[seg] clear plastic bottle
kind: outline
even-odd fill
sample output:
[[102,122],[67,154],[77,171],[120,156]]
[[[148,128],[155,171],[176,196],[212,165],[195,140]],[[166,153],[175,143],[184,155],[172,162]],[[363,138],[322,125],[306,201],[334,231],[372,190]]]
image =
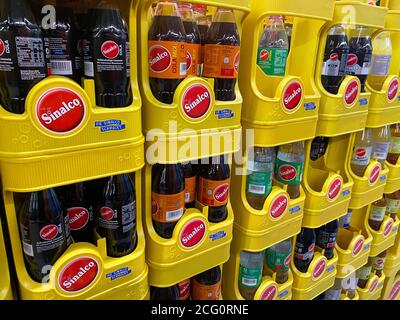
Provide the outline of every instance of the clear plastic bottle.
[[302,181],[304,164],[304,145],[302,141],[292,143],[280,146],[278,151],[277,158],[275,164],[275,179],[282,183],[287,185],[287,191],[291,199],[299,198],[300,194],[300,185]]
[[291,256],[292,248],[292,239],[290,238],[272,246],[266,250],[266,265],[272,272],[276,272],[276,277],[275,281],[279,284],[285,283],[288,279],[288,273],[290,265]]
[[371,229],[378,231],[380,229],[381,225],[382,224],[385,217],[387,204],[385,198],[382,198],[372,203],[370,209],[368,222]]
[[390,127],[390,133],[391,137],[390,142],[390,148],[388,153],[387,160],[390,164],[396,165],[398,160],[400,156],[400,123],[395,123],[397,124],[392,124]]
[[380,91],[385,80],[389,72],[390,65],[393,52],[392,48],[392,44],[389,31],[383,31],[374,37],[373,42],[373,49],[372,64],[370,72],[367,80],[369,85],[374,89]]
[[264,251],[259,252],[255,252],[241,251],[240,256],[239,283],[239,290],[243,298],[247,300],[252,300],[256,291],[261,283],[263,267]]
[[324,296],[324,300],[340,300],[340,296],[342,291],[342,280],[344,279],[336,278],[333,286],[325,292]]
[[350,227],[350,225],[352,214],[352,209],[348,209],[347,214],[339,219],[339,226],[340,228],[344,228],[346,229]]
[[286,63],[289,47],[289,42],[282,16],[271,16],[259,43],[257,59],[257,63],[266,75],[273,76],[284,76],[286,71]]
[[263,207],[265,201],[271,191],[273,177],[275,156],[276,156],[274,148],[255,147],[249,150],[248,171],[246,186],[246,197],[248,202],[254,209],[261,210]]
[[353,154],[351,162],[351,168],[354,173],[358,176],[363,177],[366,169],[370,163],[372,152],[372,134],[371,129],[367,128],[363,131],[359,131],[356,135],[355,141],[353,149]]
[[390,139],[391,139],[389,126],[384,126],[380,128],[376,128],[372,129],[373,145],[372,158],[376,160],[381,163],[383,169],[390,147]]

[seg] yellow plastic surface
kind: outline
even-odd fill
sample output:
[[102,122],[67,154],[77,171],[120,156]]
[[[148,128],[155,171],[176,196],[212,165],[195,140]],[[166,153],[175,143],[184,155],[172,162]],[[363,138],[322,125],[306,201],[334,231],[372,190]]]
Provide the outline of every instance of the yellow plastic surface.
[[[271,192],[265,202],[262,210],[257,210],[251,207],[246,198],[246,175],[232,174],[231,191],[231,201],[235,216],[234,227],[238,234],[235,239],[239,242],[238,246],[248,248],[255,251],[264,249],[293,236],[300,232],[305,196],[303,189],[300,190],[300,197],[296,199],[291,199],[286,191],[287,187],[282,185],[275,181]],[[280,198],[286,207],[280,216],[274,217],[271,212],[280,205]],[[232,173],[235,173],[239,168],[245,174],[247,171],[247,155],[244,159],[243,167],[233,166]]]
[[389,194],[394,192],[400,189],[400,161],[399,164],[393,165],[386,161],[385,163],[385,167],[389,170],[387,178],[387,182],[384,191],[385,194]]
[[391,10],[400,10],[400,1],[398,0],[383,0],[387,5],[390,11]]
[[345,136],[330,138],[329,145],[325,155],[314,162],[309,158],[312,141],[308,141],[305,146],[305,152],[306,156],[303,183],[302,183],[306,196],[304,207],[304,215],[302,223],[302,227],[316,228],[346,214],[350,200],[353,182],[346,169],[345,161],[346,161],[345,153],[342,151],[347,149],[347,140]]
[[[274,146],[295,141],[310,139],[315,135],[316,126],[320,101],[320,95],[314,83],[314,65],[317,56],[319,32],[325,23],[331,19],[333,12],[333,1],[321,1],[314,3],[304,0],[266,1],[251,1],[251,11],[243,23],[243,33],[247,36],[242,38],[242,51],[247,53],[241,55],[239,84],[245,101],[242,112],[242,124],[244,129],[255,129],[255,145],[262,146]],[[259,41],[263,31],[263,21],[268,15],[277,15],[294,16],[290,51],[287,61],[286,76],[266,76],[256,62]],[[302,96],[296,105],[286,109],[284,101],[285,93],[287,97],[294,94],[294,87],[301,91]],[[307,46],[302,45],[307,42]]]
[[371,273],[371,276],[367,283],[365,288],[364,289],[357,287],[357,291],[359,295],[359,300],[378,300],[380,297],[382,292],[383,286],[385,279],[385,275],[383,271],[381,277],[378,277],[378,276],[374,274],[373,276]]
[[[136,249],[130,254],[126,256],[118,258],[107,257],[106,252],[106,242],[105,238],[98,239],[97,246],[87,243],[73,243],[58,260],[51,269],[48,283],[43,284],[33,281],[28,274],[24,262],[21,243],[19,236],[19,226],[17,222],[17,216],[12,192],[8,191],[4,191],[5,208],[7,217],[8,227],[10,231],[13,257],[15,262],[20,294],[21,299],[27,300],[80,299],[145,299],[148,295],[148,270],[145,260],[145,246],[141,215],[137,214],[136,218],[138,243]],[[58,280],[60,275],[65,267],[74,260],[83,257],[88,257],[96,260],[98,267],[98,272],[96,276],[88,286],[77,292],[68,292],[62,289]],[[139,170],[135,175],[136,203],[137,212],[140,213],[142,209],[141,202],[141,175]],[[126,268],[127,274],[112,280],[112,273],[120,274],[122,268]]]
[[335,8],[333,21],[337,24],[351,24],[362,25],[378,29],[384,27],[385,16],[389,10],[387,8],[383,7],[374,6],[354,0],[350,1],[341,0],[335,2]]
[[367,168],[363,177],[357,176],[351,169],[351,162],[354,142],[355,140],[355,134],[351,134],[349,137],[349,141],[347,151],[347,157],[346,162],[347,170],[350,174],[351,177],[354,182],[349,208],[358,209],[363,207],[381,198],[383,194],[387,179],[388,169],[386,168],[380,170],[379,177],[374,181],[374,179],[370,180],[371,174],[375,173],[375,167],[380,166],[380,165],[376,160],[372,160]]
[[351,299],[345,294],[342,293],[340,297],[340,300],[359,300],[359,295],[357,291],[355,291],[355,294],[353,298]]
[[[148,32],[150,25],[149,9],[154,1],[150,0],[141,0],[139,4],[138,18],[139,22],[139,58],[141,62],[140,67],[139,80],[143,103],[143,130],[146,137],[147,160],[152,164],[156,162],[161,163],[172,163],[188,161],[210,156],[214,156],[223,153],[231,153],[239,151],[241,131],[240,117],[242,104],[242,97],[237,84],[235,90],[237,99],[233,101],[216,101],[214,93],[214,79],[208,79],[197,77],[188,77],[181,82],[175,91],[173,104],[163,104],[155,98],[150,90],[148,63]],[[210,104],[204,116],[198,119],[189,118],[184,111],[183,98],[188,90],[195,85],[202,85],[204,90],[208,90],[210,97]],[[233,1],[191,1],[191,2],[230,8],[234,9],[239,31],[241,31],[241,21],[249,10],[248,1],[239,0]],[[226,117],[220,115],[224,113],[230,115]]]
[[340,227],[336,239],[336,248],[338,256],[337,271],[336,278],[344,278],[346,277],[367,263],[370,252],[372,237],[367,231],[351,226],[347,229],[341,228]]
[[[151,166],[147,165],[145,171],[145,176],[144,183],[145,189],[143,198],[145,203],[143,212],[144,228],[146,236],[146,260],[149,266],[149,284],[158,287],[168,287],[180,282],[217,265],[221,265],[229,259],[230,244],[232,240],[233,218],[233,211],[229,201],[227,206],[228,214],[226,221],[218,223],[209,223],[207,219],[208,215],[208,207],[202,207],[200,203],[196,203],[197,208],[187,209],[182,217],[175,226],[173,234],[171,239],[164,239],[157,234],[153,226],[151,214]],[[205,228],[204,235],[198,243],[190,248],[184,247],[180,239],[183,228],[192,220],[201,220]]]
[[400,300],[400,268],[398,268],[396,273],[395,273],[390,276],[386,276],[385,282],[384,283],[384,287],[381,296],[381,300]]
[[1,221],[0,222],[0,262],[1,260],[0,267],[0,301],[5,300],[12,300],[13,298],[9,269],[8,265],[7,256],[2,228]]
[[400,6],[399,9],[395,10],[389,10],[389,11],[386,16],[385,26],[385,30],[400,32],[400,19],[399,21],[400,13]]
[[[292,300],[310,300],[316,297],[323,292],[333,286],[336,274],[336,267],[338,260],[338,256],[335,249],[333,258],[329,260],[326,259],[321,252],[315,251],[313,259],[308,268],[308,272],[303,273],[298,270],[294,264],[293,259],[291,262],[291,268],[293,273]],[[319,277],[315,278],[314,275],[315,270],[319,265],[325,263],[325,269]]]

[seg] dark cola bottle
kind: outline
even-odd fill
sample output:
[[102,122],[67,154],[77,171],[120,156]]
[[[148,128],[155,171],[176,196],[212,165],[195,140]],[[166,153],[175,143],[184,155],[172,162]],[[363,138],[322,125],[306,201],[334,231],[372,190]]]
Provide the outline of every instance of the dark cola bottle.
[[329,142],[329,138],[328,137],[324,137],[321,136],[314,138],[312,142],[310,154],[310,159],[314,161],[324,156],[327,150]]
[[197,24],[195,20],[192,8],[192,4],[184,2],[179,3],[179,12],[183,22],[184,27],[186,34],[186,45],[185,43],[186,53],[187,76],[199,76],[200,74],[201,45],[201,41],[199,29]]
[[98,8],[89,8],[83,20],[80,25],[81,29],[80,29],[82,37],[83,55],[83,61],[84,77],[87,79],[94,79],[94,63],[92,50],[92,46],[91,42],[92,42],[91,28],[94,24],[94,19],[96,15]]
[[48,68],[48,75],[59,75],[68,77],[77,82],[79,82],[79,74],[77,71],[75,56],[76,52],[75,48],[77,44],[76,37],[76,26],[74,22],[74,14],[71,8],[56,6],[56,21],[55,26],[44,30],[44,37]]
[[82,182],[74,184],[72,184],[61,188],[57,191],[69,218],[69,223],[72,237],[75,242],[85,242],[94,243],[94,226],[93,207],[88,196],[87,184]]
[[191,294],[192,300],[218,300],[220,295],[221,287],[221,270],[219,266],[215,266],[217,267],[212,268],[197,275],[192,278],[191,289]]
[[136,198],[134,186],[128,173],[109,177],[104,189],[100,204],[97,213],[97,221],[96,230],[100,236],[106,238],[107,246],[107,255],[111,257],[119,257],[124,256],[134,251],[137,243],[136,222]]
[[371,38],[370,34],[370,30],[366,27],[362,26],[358,26],[352,30],[351,36],[349,44],[350,50],[348,58],[346,70],[346,74],[353,75],[358,77],[361,83],[361,92],[365,92],[365,84],[371,67],[372,53],[373,51]]
[[28,0],[2,0],[0,3],[0,105],[8,111],[17,114],[23,114],[25,111],[25,99],[30,89],[39,81],[47,76],[44,44],[42,31],[38,24]]
[[206,43],[204,48],[205,52],[203,76],[209,78],[214,78],[214,89],[216,100],[225,101],[232,101],[236,99],[235,88],[238,76],[238,69],[240,57],[240,40],[234,14],[232,9],[224,8],[218,8],[213,21],[208,31]]
[[208,221],[210,222],[217,223],[223,221],[227,218],[227,205],[229,197],[230,181],[230,169],[225,155],[209,158],[209,164],[202,164],[199,175],[198,194],[198,201],[203,205],[208,207]]
[[321,78],[322,86],[330,93],[337,94],[340,86],[344,78],[346,69],[349,50],[349,46],[347,36],[344,27],[341,25],[334,25],[329,31],[327,37],[324,54],[324,59]]
[[179,164],[155,164],[152,168],[152,191],[151,195],[152,217],[153,225],[156,232],[159,236],[168,239],[172,237],[173,231],[176,224],[183,215],[185,208],[185,181],[182,166]]
[[119,9],[110,6],[106,4],[92,12],[90,18],[91,25],[88,29],[88,35],[93,64],[93,76],[95,84],[96,98],[96,105],[108,108],[122,107],[126,107],[130,105],[132,99],[131,95],[130,76],[129,39],[127,25],[122,16]]
[[306,228],[302,228],[300,233],[297,235],[295,247],[293,260],[296,267],[301,273],[306,273],[311,262],[314,256],[314,252],[316,239],[316,234],[314,229]]
[[170,287],[161,288],[159,287],[150,286],[150,300],[156,301],[159,300],[163,301],[162,300],[166,301],[171,300],[180,300],[180,289],[178,284],[175,285]]
[[154,17],[148,33],[148,42],[149,76],[150,88],[155,98],[161,102],[168,104],[172,103],[174,94],[177,87],[186,76],[187,71],[186,52],[185,44],[186,40],[186,33],[181,18],[178,13],[178,9],[175,2],[162,1],[157,4]]
[[28,273],[35,281],[40,282],[45,281],[45,277],[49,274],[51,268],[65,251],[69,245],[68,236],[68,216],[63,213],[62,207],[54,190],[48,189],[43,191],[34,192],[26,194],[25,199],[19,210],[19,217],[20,233],[25,263]]
[[188,162],[182,164],[183,174],[184,172],[185,186],[185,207],[188,208],[194,208],[195,206],[196,194],[196,184],[197,176],[195,167],[192,163]]
[[334,254],[334,250],[336,243],[336,236],[338,231],[339,225],[338,220],[334,220],[316,230],[316,245],[319,249],[324,250],[325,250],[324,253],[325,257],[329,260],[333,258]]

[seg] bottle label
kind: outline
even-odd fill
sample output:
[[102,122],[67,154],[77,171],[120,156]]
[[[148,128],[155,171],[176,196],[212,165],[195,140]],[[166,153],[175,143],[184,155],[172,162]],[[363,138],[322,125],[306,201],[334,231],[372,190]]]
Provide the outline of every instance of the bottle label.
[[391,59],[391,55],[373,55],[372,62],[372,66],[370,71],[369,76],[386,76],[388,75]]
[[94,77],[94,67],[90,46],[91,48],[91,43],[88,39],[84,39],[83,42],[84,63],[84,75],[87,77]]
[[302,179],[304,163],[302,162],[288,162],[277,158],[275,164],[275,178],[280,182],[284,184],[291,185],[296,185],[301,183]]
[[394,199],[386,197],[386,202],[387,204],[386,211],[392,214],[397,214],[399,209],[400,203],[400,199]]
[[248,174],[246,184],[246,191],[248,194],[265,196],[269,194],[272,188],[273,171],[270,163],[259,162],[255,161],[248,161]]
[[136,212],[136,201],[134,201],[130,203],[121,207],[122,223],[122,231],[123,233],[128,232],[133,229],[135,228]]
[[186,45],[184,42],[164,41],[155,41],[149,40],[148,44],[149,46],[149,75],[151,78],[172,79],[180,79],[185,78],[187,73],[186,50]]
[[75,231],[84,228],[87,224],[92,218],[89,212],[90,211],[85,208],[81,207],[72,207],[67,209],[68,214],[69,218],[69,223],[71,230]]
[[127,40],[126,45],[126,67],[127,77],[130,78],[130,44]]
[[296,241],[294,256],[296,259],[304,261],[309,260],[310,260],[313,258],[315,245],[313,242],[307,249],[302,243]]
[[206,179],[200,176],[199,180],[199,184],[198,201],[205,206],[223,206],[227,204],[228,200],[230,183],[230,179],[222,180],[219,181]]
[[370,266],[364,266],[357,270],[357,277],[360,279],[364,280],[368,280],[370,276],[372,267]]
[[365,166],[369,165],[371,157],[372,151],[372,147],[354,147],[353,155],[352,160],[352,164],[355,165]]
[[250,289],[256,288],[260,285],[262,277],[262,268],[248,268],[244,266],[240,265],[239,274],[239,282],[243,287],[248,288],[252,288]]
[[346,71],[347,74],[359,76],[364,75],[368,75],[371,65],[371,60],[372,56],[371,54],[359,53],[358,55],[351,53],[348,56],[347,62]]
[[4,38],[0,38],[0,72],[12,72],[15,70],[15,66],[11,55],[10,40],[6,38],[2,37]]
[[200,74],[200,65],[201,45],[199,44],[187,43],[185,44],[186,52],[186,56],[187,74],[188,76],[192,75],[195,76],[199,76]]
[[390,142],[376,142],[374,143],[373,152],[373,158],[379,160],[386,160],[388,152],[389,152],[390,144]]
[[339,219],[339,227],[345,228],[349,228],[352,214],[352,210],[350,209],[349,208],[347,214]]
[[318,231],[317,236],[316,245],[321,249],[332,249],[335,247],[336,241],[336,233],[331,233],[323,231]]
[[159,194],[152,191],[152,219],[159,222],[171,222],[178,221],[182,216],[184,212],[185,202],[185,191],[175,194]]
[[288,271],[289,269],[290,264],[291,252],[275,252],[277,251],[271,248],[266,249],[266,261],[267,265],[271,270],[276,271]]
[[338,300],[340,299],[341,291],[342,291],[341,288],[339,289],[330,289],[325,292],[325,300]]
[[189,298],[190,292],[190,278],[179,283],[180,295],[179,301],[180,300],[187,300]]
[[390,146],[389,153],[396,154],[400,154],[400,137],[396,137],[392,136],[390,142]]
[[386,207],[383,207],[372,205],[371,206],[369,217],[369,220],[376,221],[380,222],[384,220],[386,209]]
[[51,74],[58,75],[73,75],[73,69],[71,55],[69,51],[69,47],[68,38],[58,37],[46,37],[44,39],[47,55],[48,53]]
[[[114,230],[120,229],[120,225],[118,217],[119,215],[117,209],[113,209],[109,207],[105,206],[100,208],[100,214],[98,223],[99,227]],[[126,205],[121,206],[121,214],[120,212],[121,217],[122,231],[124,233],[128,232],[136,227],[134,222],[136,218],[136,202],[134,201]]]
[[194,177],[185,178],[185,203],[190,203],[194,201],[195,200],[196,182],[196,176],[192,176]]
[[[336,52],[332,53],[327,57],[325,59],[322,69],[322,75],[325,76],[343,76],[344,74],[347,62],[347,56],[349,56],[345,53],[334,53]],[[329,36],[327,40],[328,42],[329,40]]]
[[259,47],[258,50],[257,61],[257,65],[262,69],[265,74],[272,76],[284,76],[286,68],[286,62],[288,54],[288,49],[284,48],[277,48]]
[[98,40],[94,42],[94,50],[96,58],[94,61],[94,70],[96,73],[109,72],[126,72],[126,42],[118,43],[113,40],[106,40],[104,41]]
[[192,286],[192,299],[195,300],[218,300],[220,295],[220,291],[221,283],[219,280],[216,284],[208,285],[204,285],[198,282],[197,280],[193,279]]
[[383,270],[384,266],[385,259],[378,256],[371,258],[372,262],[373,269],[379,271]]
[[238,77],[238,69],[240,57],[240,46],[234,46],[214,44],[205,44],[205,49],[203,76],[209,78],[214,78],[237,79]]

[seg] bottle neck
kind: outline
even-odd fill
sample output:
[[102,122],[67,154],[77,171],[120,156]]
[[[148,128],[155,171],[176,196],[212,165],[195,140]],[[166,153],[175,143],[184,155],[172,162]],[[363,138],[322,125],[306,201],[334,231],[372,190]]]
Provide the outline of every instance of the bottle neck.
[[218,9],[213,22],[226,23],[235,23],[234,13],[233,12],[231,9],[222,8],[218,8]]
[[162,1],[164,2],[159,2],[157,5],[155,13],[155,16],[178,16],[177,12],[178,12],[176,3],[171,1]]

